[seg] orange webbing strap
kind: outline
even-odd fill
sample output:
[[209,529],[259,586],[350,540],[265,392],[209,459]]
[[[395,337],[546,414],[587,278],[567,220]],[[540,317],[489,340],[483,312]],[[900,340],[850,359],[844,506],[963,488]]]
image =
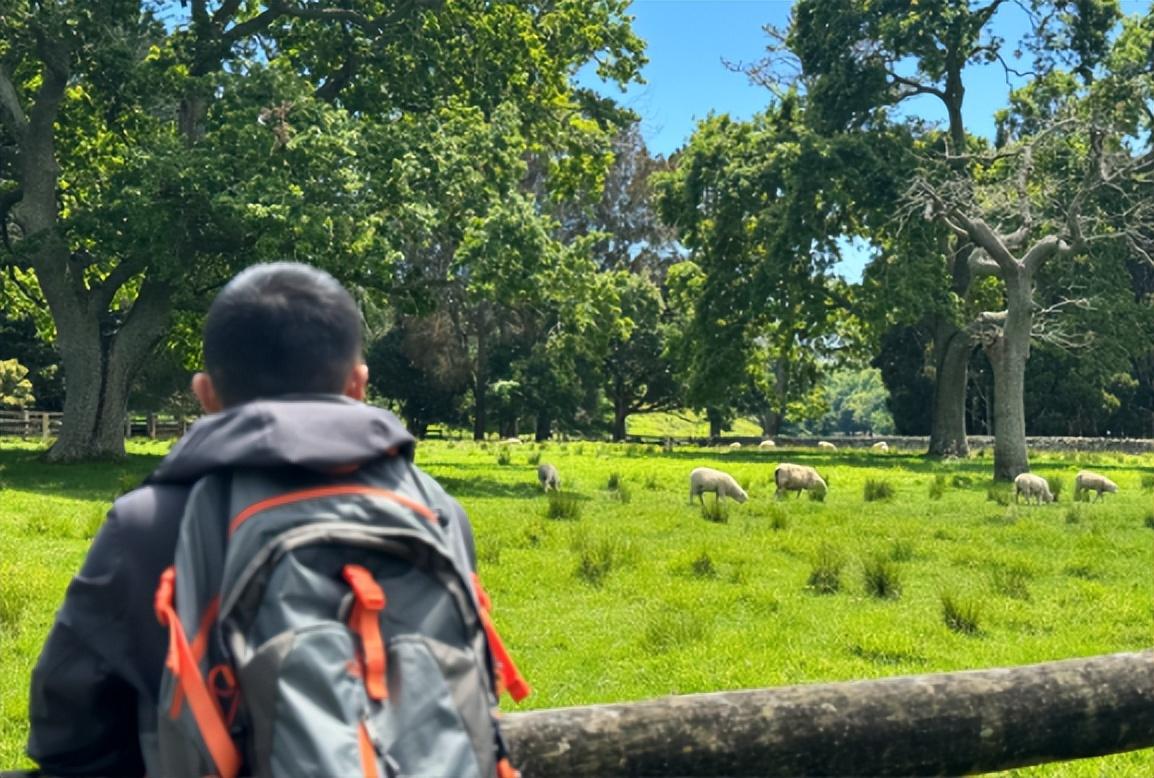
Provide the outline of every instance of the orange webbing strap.
[[386,605],[385,594],[367,569],[359,565],[348,564],[343,567],[342,574],[352,589],[355,600],[349,619],[350,626],[361,639],[365,668],[364,676],[367,693],[371,699],[379,701],[387,698],[386,667],[386,655],[380,627],[380,613]]
[[377,767],[376,751],[368,732],[366,724],[362,721],[359,725],[358,730],[358,741],[363,773],[366,778],[379,778]]
[[472,579],[477,598],[481,606],[480,613],[484,630],[497,667],[500,683],[514,700],[519,702],[531,693],[531,689],[520,673],[507,651],[490,616],[491,600],[483,588],[477,575],[473,572]]
[[235,778],[239,772],[241,763],[240,755],[229,733],[218,705],[205,683],[200,671],[199,662],[193,653],[174,607],[175,569],[170,566],[162,575],[156,592],[154,604],[158,621],[169,628],[169,649],[166,664],[188,701],[189,708],[215,765],[219,778]]
[[497,778],[521,778],[521,773],[513,767],[507,758],[501,758],[497,764]]

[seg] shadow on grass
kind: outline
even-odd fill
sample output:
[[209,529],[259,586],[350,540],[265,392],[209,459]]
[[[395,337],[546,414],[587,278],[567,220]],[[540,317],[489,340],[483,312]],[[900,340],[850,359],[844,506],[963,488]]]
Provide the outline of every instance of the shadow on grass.
[[120,494],[137,485],[157,466],[163,457],[159,455],[130,454],[121,460],[108,462],[99,461],[63,464],[47,463],[42,459],[43,451],[36,450],[0,448],[0,482],[5,488],[78,499],[110,501]]
[[450,495],[457,498],[466,497],[516,498],[525,499],[544,498],[544,493],[536,482],[534,473],[533,481],[525,483],[508,483],[482,477],[459,478],[447,476],[435,476],[437,481],[443,486]]

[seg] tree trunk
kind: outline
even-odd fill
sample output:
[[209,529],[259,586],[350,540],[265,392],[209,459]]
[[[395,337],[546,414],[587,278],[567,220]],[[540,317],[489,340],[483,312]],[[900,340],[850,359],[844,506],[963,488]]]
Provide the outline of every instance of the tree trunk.
[[542,411],[537,414],[536,420],[535,437],[536,442],[541,442],[549,440],[552,436],[551,427],[552,417],[548,412]]
[[[67,388],[61,434],[46,456],[49,461],[71,461],[99,458],[120,458],[125,455],[124,438],[128,395],[132,379],[166,330],[171,304],[171,292],[166,284],[146,278],[127,317],[115,333],[101,337],[99,319],[104,307],[91,304],[92,292],[82,308],[58,312],[59,301],[53,305],[53,315],[58,324],[58,339]],[[52,277],[52,272],[41,273],[41,278]],[[52,300],[49,291],[45,288],[46,297]]]
[[968,362],[973,346],[967,333],[947,320],[942,319],[935,330],[935,346],[936,364],[931,433],[928,451],[929,456],[949,456],[966,457],[969,452],[965,426],[965,408]]
[[1006,281],[1007,313],[1005,323],[1000,332],[985,347],[992,369],[994,381],[994,480],[1012,481],[1018,474],[1029,471],[1025,424],[1024,401],[1025,368],[1028,359],[1032,320],[1031,298],[1028,280],[1021,278]]
[[541,710],[504,716],[502,726],[514,763],[526,776],[696,776],[890,776],[970,774],[1134,750],[1154,745],[1154,652],[1144,651],[1005,668],[684,696],[633,703]]
[[624,440],[626,436],[626,423],[629,412],[628,404],[621,391],[614,398],[614,418],[612,432],[612,440],[616,442],[620,442]]
[[486,371],[487,353],[487,337],[482,325],[476,329],[477,349],[475,357],[474,379],[472,388],[474,400],[474,423],[473,436],[476,441],[484,440],[486,432],[486,421],[487,377]]
[[712,409],[707,409],[707,417],[709,424],[709,437],[714,440],[720,439],[722,432],[722,426],[723,418],[722,414]]
[[763,436],[769,438],[775,437],[779,434],[783,418],[783,414],[775,411],[767,411],[758,415],[758,421],[762,429]]

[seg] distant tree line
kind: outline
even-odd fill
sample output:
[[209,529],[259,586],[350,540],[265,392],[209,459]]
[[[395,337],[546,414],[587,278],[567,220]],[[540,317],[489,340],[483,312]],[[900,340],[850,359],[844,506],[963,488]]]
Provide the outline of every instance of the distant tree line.
[[[929,434],[931,454],[965,454],[967,432],[995,434],[995,476],[1007,479],[1027,468],[1025,434],[1154,436],[1154,200],[1149,177],[1154,163],[1154,15],[1124,17],[1111,0],[981,4],[796,0],[787,29],[768,30],[766,59],[740,69],[766,88],[766,110],[745,121],[712,114],[668,160],[648,152],[632,112],[577,83],[573,74],[588,67],[612,84],[635,82],[646,59],[623,0],[573,4],[439,0],[396,3],[73,2],[18,2],[0,20],[0,354],[21,363],[38,406],[64,410],[64,430],[49,457],[120,456],[124,411],[186,405],[205,301],[236,269],[255,261],[297,259],[329,269],[356,292],[364,311],[374,398],[396,408],[418,435],[435,426],[465,427],[475,435],[624,434],[634,413],[693,410],[719,435],[740,417],[756,420],[765,435],[799,431]],[[967,128],[963,72],[977,66],[1003,67],[1016,86],[991,141]],[[870,256],[860,283],[837,274],[850,244]],[[1025,14],[1028,30],[1020,42],[996,35],[1000,13]],[[914,97],[937,101],[948,117],[941,127],[919,116]]]

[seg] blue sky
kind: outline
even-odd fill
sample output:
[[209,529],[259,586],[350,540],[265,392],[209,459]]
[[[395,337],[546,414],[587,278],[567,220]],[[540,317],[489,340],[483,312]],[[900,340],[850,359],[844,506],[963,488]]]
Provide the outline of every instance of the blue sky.
[[[744,120],[765,107],[770,96],[765,88],[749,83],[744,75],[727,69],[722,61],[752,62],[762,58],[768,39],[762,28],[767,24],[783,27],[788,21],[790,6],[789,0],[635,0],[630,7],[636,33],[647,42],[648,65],[643,69],[646,84],[633,85],[623,94],[615,87],[598,87],[640,115],[642,133],[651,151],[667,156],[685,143],[697,122],[711,112],[728,114]],[[966,74],[966,121],[971,132],[993,137],[993,113],[1006,104],[1010,88],[1000,65],[967,68]],[[1025,27],[1025,16],[1015,4],[1006,4],[995,17],[996,32],[1012,46]],[[907,111],[931,120],[945,119],[939,103],[930,96],[909,103]],[[865,255],[853,250],[841,272],[853,280],[859,278]],[[1150,5],[1149,0],[1122,0],[1124,13],[1144,12]]]

